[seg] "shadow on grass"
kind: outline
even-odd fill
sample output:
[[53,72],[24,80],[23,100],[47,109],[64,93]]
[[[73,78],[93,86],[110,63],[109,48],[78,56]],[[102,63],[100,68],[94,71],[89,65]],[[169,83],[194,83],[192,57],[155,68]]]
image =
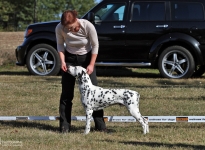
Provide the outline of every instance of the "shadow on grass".
[[18,76],[25,75],[32,75],[28,72],[21,71],[23,72],[17,71],[0,71],[0,75],[20,75]]
[[57,132],[58,130],[58,128],[47,124],[41,123],[31,121],[27,122],[29,121],[0,121],[0,125],[14,127],[18,127],[23,128],[21,127],[30,128],[36,128],[41,130],[45,130]]
[[145,70],[146,70],[146,68],[142,69],[143,68],[140,68],[136,71],[132,71],[132,69],[125,67],[97,67],[96,72],[97,76],[106,76],[123,77],[130,77],[147,78],[159,78],[162,76],[158,73],[153,73],[155,72],[151,71],[153,69],[151,69],[147,71],[142,71]]
[[[136,70],[137,71],[132,71],[132,69],[125,67],[97,67],[96,72],[97,76],[106,76],[123,77],[131,77],[148,78],[157,78],[161,77],[159,73],[155,73],[151,71],[152,69],[149,70],[145,72],[142,71],[144,69],[138,69],[141,71]],[[27,69],[23,68],[24,69],[20,68],[20,69],[17,67],[7,67],[9,68],[4,68],[0,70],[0,75],[15,75],[19,76],[24,75],[31,75],[28,71]],[[60,73],[59,74],[60,76]]]
[[[146,78],[162,78],[162,77],[157,69],[145,68],[141,68],[123,67],[101,67],[97,66],[96,68],[96,72],[97,76],[102,77],[106,76],[121,77],[129,77]],[[18,75],[16,76],[25,75],[31,75],[25,66],[16,66],[10,65],[12,66],[4,66],[1,68],[0,69],[0,75]],[[202,77],[194,77],[197,78],[204,78],[204,76],[200,76]],[[61,73],[60,71],[58,75],[61,75]]]
[[[194,123],[190,124],[186,122],[180,122],[184,124],[180,124],[166,123],[169,125],[164,125],[163,123],[163,129],[166,129],[164,128],[169,129],[175,128],[188,129],[186,130],[193,129],[203,129],[205,128],[205,124],[201,123]],[[159,125],[154,125],[150,123],[149,127],[153,130],[161,128],[161,123],[154,123]]]
[[[15,127],[20,128],[33,128],[41,130],[45,130],[54,132],[59,133],[60,133],[59,131],[59,127],[57,127],[47,124],[31,121],[0,121],[0,125],[5,126]],[[83,126],[78,127],[74,126],[71,126],[71,130],[72,132],[76,132],[80,131],[80,132],[86,128]]]
[[[166,147],[167,148],[172,148],[176,149],[181,148],[186,148],[184,149],[189,148],[189,149],[192,148],[194,150],[204,150],[205,148],[205,146],[203,145],[193,145],[180,143],[174,144],[163,143],[155,142],[142,142],[130,141],[126,142],[122,141],[120,142],[119,140],[119,144],[120,143],[127,145],[142,146],[148,146],[154,148]],[[109,140],[105,140],[102,142],[107,142],[112,143],[115,141]]]
[[[201,150],[205,149],[205,146],[201,145],[192,145],[180,143],[174,144],[170,144],[155,142],[140,142],[131,141],[127,142],[119,142],[122,143],[126,145],[133,145],[140,146],[138,145],[143,146],[148,146],[158,148],[162,147],[171,148],[177,149],[180,148],[186,148],[184,149],[189,148],[191,148],[195,150]],[[114,141],[110,141],[108,142],[112,142]]]

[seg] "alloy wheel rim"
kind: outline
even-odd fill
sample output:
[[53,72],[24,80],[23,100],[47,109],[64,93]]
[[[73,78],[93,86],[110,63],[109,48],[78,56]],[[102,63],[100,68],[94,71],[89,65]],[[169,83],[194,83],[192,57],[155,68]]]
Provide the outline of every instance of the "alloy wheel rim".
[[40,48],[42,49],[36,49],[32,54],[30,58],[30,65],[32,70],[37,74],[42,75],[46,75],[50,73],[55,67],[55,59],[54,55],[47,50],[48,49],[44,49]]

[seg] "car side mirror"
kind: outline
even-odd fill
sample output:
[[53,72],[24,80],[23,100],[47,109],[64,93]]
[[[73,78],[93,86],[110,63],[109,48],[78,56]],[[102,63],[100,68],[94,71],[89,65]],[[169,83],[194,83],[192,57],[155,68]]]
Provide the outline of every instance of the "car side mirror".
[[87,16],[87,20],[88,20],[93,23],[95,18],[95,16],[93,12],[89,12]]

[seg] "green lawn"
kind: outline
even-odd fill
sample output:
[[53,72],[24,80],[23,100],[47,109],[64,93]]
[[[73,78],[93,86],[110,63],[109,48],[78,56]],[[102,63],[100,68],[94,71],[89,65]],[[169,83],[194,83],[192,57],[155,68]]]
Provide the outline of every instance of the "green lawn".
[[[192,150],[205,149],[204,131],[205,127],[205,123],[189,123],[185,122],[169,123],[149,123],[150,127],[150,133],[146,135],[142,135],[142,128],[138,122],[127,123],[119,122],[106,122],[107,127],[112,133],[103,133],[91,131],[87,136],[83,135],[85,126],[85,122],[81,121],[72,121],[72,131],[67,134],[60,134],[58,131],[58,121],[0,121],[0,149],[6,150],[15,149],[34,149],[53,150],[60,149],[65,150],[69,149],[76,150],[102,150],[106,149],[121,150],[167,150],[171,149],[184,150]],[[121,68],[116,69],[102,68],[97,70],[99,86],[106,88],[125,88],[135,90],[139,92],[141,96],[140,101],[140,111],[143,116],[204,116],[205,96],[204,88],[205,86],[205,77],[194,79],[184,79],[178,80],[161,78],[157,70],[145,69]],[[59,99],[61,90],[61,76],[47,76],[43,77],[30,75],[25,67],[5,66],[0,67],[0,116],[58,116]],[[130,116],[125,107],[116,105],[104,109],[105,116]],[[72,116],[86,116],[80,101],[80,94],[76,83],[73,111]],[[14,146],[15,143],[21,142],[21,146]],[[14,145],[8,146],[7,144],[11,141]],[[92,130],[95,124],[92,121]]]

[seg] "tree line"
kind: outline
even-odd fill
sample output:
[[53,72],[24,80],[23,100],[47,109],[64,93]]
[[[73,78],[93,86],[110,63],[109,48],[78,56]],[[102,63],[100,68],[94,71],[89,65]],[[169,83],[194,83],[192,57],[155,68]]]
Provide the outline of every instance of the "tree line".
[[21,31],[25,30],[28,24],[33,24],[31,23],[50,21],[55,20],[59,20],[63,11],[69,9],[78,11],[78,17],[80,17],[95,5],[96,5],[96,1],[94,0],[0,0],[0,31]]

